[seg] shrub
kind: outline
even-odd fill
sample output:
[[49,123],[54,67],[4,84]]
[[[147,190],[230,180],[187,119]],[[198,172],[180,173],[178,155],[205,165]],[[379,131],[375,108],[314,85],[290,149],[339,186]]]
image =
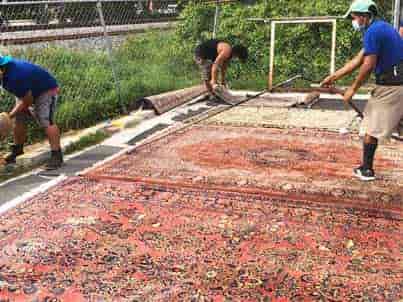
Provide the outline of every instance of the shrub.
[[[233,4],[221,5],[220,10],[219,27],[217,33],[217,37],[233,43],[243,43],[248,46],[250,57],[248,64],[244,65],[236,63],[229,68],[228,76],[232,81],[232,85],[237,88],[263,88],[267,86],[269,59],[270,27],[264,24],[248,20],[248,18],[267,18],[313,16],[337,16],[344,15],[350,4],[350,0],[287,1],[281,0],[258,0],[253,1],[254,5],[248,5],[249,1],[241,1]],[[302,73],[307,77],[318,81],[328,74],[329,70],[331,38],[331,25],[309,24],[307,25],[281,25],[276,28],[275,81],[279,82],[296,74]],[[193,48],[202,40],[211,38],[215,7],[195,1],[190,1],[180,15],[182,20],[177,29],[175,42],[185,62],[190,62]],[[352,31],[350,21],[340,19],[337,23],[337,41],[336,66],[340,67],[358,52],[361,47],[361,35]],[[385,0],[378,1],[383,15],[390,18],[391,3]],[[341,83],[347,83],[352,80],[350,76]]]

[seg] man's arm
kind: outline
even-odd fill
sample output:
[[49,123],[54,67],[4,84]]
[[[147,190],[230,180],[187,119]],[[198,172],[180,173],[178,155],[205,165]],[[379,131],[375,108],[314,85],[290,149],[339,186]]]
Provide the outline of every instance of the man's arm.
[[223,67],[226,61],[228,61],[231,55],[231,49],[230,45],[229,45],[225,43],[225,44],[219,46],[218,52],[218,56],[213,64],[211,74],[211,84],[212,86],[217,84],[218,69]]
[[330,75],[322,81],[321,86],[329,86],[339,79],[351,73],[363,64],[364,58],[364,50],[362,49],[353,59],[348,62],[341,68],[334,73]]
[[352,85],[348,88],[344,95],[344,101],[349,103],[354,95],[366,80],[374,69],[375,69],[377,62],[377,56],[375,55],[367,55],[366,57],[365,55],[363,62],[361,66],[358,74],[355,80]]
[[33,103],[33,98],[31,90],[30,92],[29,90],[23,98],[20,98],[20,102],[18,102],[9,114],[10,118],[14,118],[17,113],[20,112],[27,110],[29,106],[31,106]]
[[399,30],[400,35],[403,39],[403,26],[401,26]]

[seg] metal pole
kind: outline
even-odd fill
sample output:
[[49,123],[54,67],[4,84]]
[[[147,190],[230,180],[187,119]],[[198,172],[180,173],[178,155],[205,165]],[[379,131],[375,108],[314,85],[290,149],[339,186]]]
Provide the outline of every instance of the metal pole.
[[402,0],[395,0],[394,11],[394,25],[396,29],[399,29],[400,17],[401,1]]
[[269,72],[268,79],[268,87],[269,91],[272,88],[274,75],[274,70],[275,42],[275,30],[277,24],[297,24],[318,23],[333,23],[332,36],[331,57],[330,68],[330,72],[333,73],[335,69],[336,44],[336,32],[337,28],[336,24],[336,19],[334,18],[330,19],[321,17],[317,18],[311,17],[305,17],[303,18],[297,18],[275,19],[267,19],[270,21],[271,31],[270,54]]
[[337,24],[336,20],[333,20],[332,25],[333,23],[332,34],[332,39],[331,56],[331,61],[330,70],[330,74],[333,74],[335,71],[335,66],[336,48],[336,40]]
[[127,112],[126,106],[124,105],[122,101],[120,85],[118,77],[116,72],[115,67],[112,51],[112,43],[108,34],[102,8],[102,4],[99,0],[96,5],[97,7],[98,13],[100,18],[101,24],[103,28],[104,38],[107,50],[112,72],[114,79],[116,87],[117,94],[119,102],[120,103],[122,112],[126,114]]
[[274,72],[274,62],[275,38],[275,27],[277,23],[278,22],[274,21],[272,22],[271,23],[271,34],[270,53],[270,60],[268,84],[268,90],[270,91],[272,89]]
[[401,28],[403,25],[403,0],[400,0],[400,6],[399,21],[399,27]]
[[217,29],[218,25],[219,17],[219,0],[217,0],[216,3],[215,13],[214,20],[213,37],[214,38],[216,38]]

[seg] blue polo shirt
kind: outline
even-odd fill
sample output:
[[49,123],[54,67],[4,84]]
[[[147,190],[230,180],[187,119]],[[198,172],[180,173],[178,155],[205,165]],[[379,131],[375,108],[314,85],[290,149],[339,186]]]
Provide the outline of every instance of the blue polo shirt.
[[56,79],[46,70],[39,66],[23,60],[12,59],[7,65],[6,73],[4,75],[2,83],[3,88],[17,97],[20,98],[24,97],[31,90],[34,99],[46,92],[53,89],[57,89],[58,85]]
[[403,61],[403,40],[393,26],[386,22],[381,20],[375,20],[369,27],[364,34],[364,55],[377,55],[377,65],[375,71],[377,75],[389,70],[396,65]]

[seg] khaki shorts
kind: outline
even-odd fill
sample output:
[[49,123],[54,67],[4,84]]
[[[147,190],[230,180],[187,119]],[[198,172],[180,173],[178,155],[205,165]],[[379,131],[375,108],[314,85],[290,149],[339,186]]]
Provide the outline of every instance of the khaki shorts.
[[385,140],[389,139],[392,133],[397,132],[400,134],[399,135],[403,134],[403,86],[383,86],[377,85],[375,89],[372,91],[371,96],[365,108],[363,121],[361,125],[360,134],[367,134],[380,140]]
[[[27,111],[23,112],[16,113],[16,122],[20,122],[25,123],[31,118],[37,121],[41,127],[46,128],[54,124],[54,116],[56,112],[57,105],[58,95],[43,94],[35,99],[33,105],[29,107]],[[22,102],[18,98],[15,103]]]

